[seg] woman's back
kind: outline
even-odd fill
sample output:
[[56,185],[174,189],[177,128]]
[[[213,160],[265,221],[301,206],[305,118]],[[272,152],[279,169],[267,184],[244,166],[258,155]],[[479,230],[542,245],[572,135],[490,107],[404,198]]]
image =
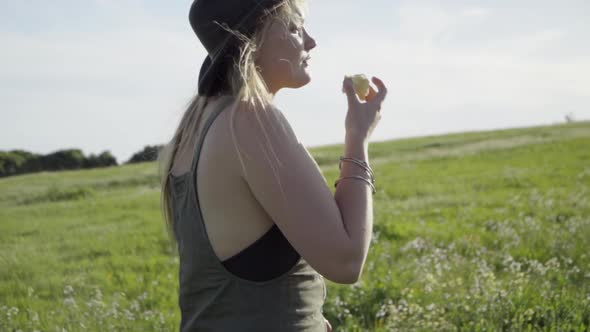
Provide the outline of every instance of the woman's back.
[[[286,272],[270,280],[259,282],[243,279],[230,272],[223,266],[222,261],[249,246],[252,242],[231,240],[243,237],[245,233],[253,234],[253,243],[267,231],[263,223],[272,221],[248,191],[238,172],[233,174],[237,161],[232,159],[233,143],[224,136],[224,126],[229,124],[229,112],[227,103],[212,102],[204,110],[202,125],[192,139],[195,143],[194,160],[187,156],[188,151],[179,151],[176,166],[171,175],[171,190],[176,232],[180,257],[180,304],[182,316],[181,331],[203,330],[222,331],[326,331],[326,324],[321,312],[326,294],[323,278],[301,257]],[[207,195],[197,195],[196,187],[202,193]],[[188,159],[190,166],[185,166]]]
[[236,155],[229,129],[230,121],[230,108],[233,104],[233,99],[226,96],[215,100],[211,99],[204,108],[198,130],[188,138],[187,150],[178,152],[172,171],[172,175],[181,175],[190,171],[192,165],[195,161],[198,139],[202,137],[203,128],[207,119],[217,111],[222,111],[209,128],[199,155],[198,175],[196,181],[199,193],[207,193],[198,197],[203,217],[212,246],[218,258],[223,261],[239,253],[262,236],[273,226],[273,222],[264,209],[256,200],[241,177],[239,170],[240,164]]

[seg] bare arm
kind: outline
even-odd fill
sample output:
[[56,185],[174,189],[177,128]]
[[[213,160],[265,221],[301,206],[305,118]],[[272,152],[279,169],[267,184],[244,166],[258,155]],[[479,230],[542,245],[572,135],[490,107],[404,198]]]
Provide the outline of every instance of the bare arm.
[[[356,248],[355,257],[351,262],[353,264],[349,268],[352,274],[352,280],[359,280],[363,266],[367,256],[372,235],[373,219],[373,201],[371,189],[365,182],[356,180],[345,180],[339,182],[334,196],[342,216],[344,227],[348,235],[352,247]],[[347,136],[345,143],[344,156],[358,159],[369,164],[368,149],[368,142],[364,139],[352,136]],[[344,177],[357,175],[367,178],[366,172],[356,164],[348,162],[343,162],[340,177]]]
[[[362,181],[347,179],[339,183],[335,196],[331,192],[317,164],[304,146],[300,143],[282,112],[274,107],[267,110],[238,111],[235,116],[235,130],[242,162],[242,176],[254,196],[295,249],[315,270],[333,282],[349,284],[358,281],[367,255],[372,233],[373,215],[371,187]],[[375,80],[380,88],[379,94],[375,95],[372,101],[360,104],[353,91],[348,89],[349,107],[347,118],[347,135],[344,155],[368,162],[368,137],[379,119],[378,109],[385,96],[386,90],[381,81]],[[342,176],[357,175],[367,177],[363,169],[346,161],[342,167]]]
[[[238,111],[235,116],[235,127],[236,137],[243,161],[242,176],[254,196],[299,254],[317,271],[332,282],[347,284],[355,282],[358,253],[344,226],[343,218],[330,189],[317,164],[308,151],[298,140],[286,119],[278,109],[263,111]],[[345,184],[353,187],[357,184]],[[351,224],[351,218],[347,218]]]
[[[352,280],[356,281],[360,278],[367,255],[372,236],[373,220],[373,206],[372,189],[366,182],[355,179],[348,179],[340,181],[335,193],[335,199],[340,210],[345,228],[350,240],[351,245],[354,250],[352,264],[349,268],[352,274]],[[346,77],[343,83],[343,89],[347,96],[348,102],[348,110],[346,118],[346,133],[344,157],[354,158],[364,162],[369,166],[368,145],[369,137],[381,118],[381,106],[387,94],[387,88],[380,79],[374,76],[372,80],[378,88],[378,92],[370,86],[365,102],[361,102],[354,90],[352,80]],[[342,165],[340,178],[352,176],[360,176],[366,179],[371,178],[362,167],[354,163],[344,161]]]

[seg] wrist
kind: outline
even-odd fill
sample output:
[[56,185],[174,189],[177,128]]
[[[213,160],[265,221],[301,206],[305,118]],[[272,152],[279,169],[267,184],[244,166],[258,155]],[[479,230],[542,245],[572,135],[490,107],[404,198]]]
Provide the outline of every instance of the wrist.
[[346,132],[345,137],[345,143],[347,144],[351,143],[352,144],[367,144],[368,146],[368,139],[366,136],[362,135],[356,133]]
[[354,136],[347,136],[345,142],[344,152],[343,156],[349,158],[355,158],[364,161],[368,162],[368,141]]

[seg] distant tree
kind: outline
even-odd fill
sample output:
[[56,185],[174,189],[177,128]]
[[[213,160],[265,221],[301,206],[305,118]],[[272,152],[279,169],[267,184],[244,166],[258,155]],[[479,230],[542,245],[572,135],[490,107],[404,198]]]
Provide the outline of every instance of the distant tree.
[[163,147],[163,145],[157,145],[153,146],[145,146],[143,150],[134,154],[127,163],[129,164],[134,163],[153,161],[157,160],[159,152]]
[[51,171],[58,170],[67,170],[78,169],[83,168],[85,162],[85,158],[81,150],[77,149],[70,149],[64,150],[57,151],[47,155],[41,157],[41,164],[43,169]]
[[83,168],[93,168],[102,167],[117,166],[118,164],[115,157],[108,151],[103,151],[100,155],[90,154],[85,160]]
[[100,166],[98,156],[94,154],[90,154],[86,159],[84,163],[83,168],[95,168]]
[[566,123],[570,123],[575,122],[574,114],[571,112],[565,115],[565,117]]
[[29,170],[35,167],[34,161],[38,156],[29,152],[22,150],[11,150],[13,151],[4,152],[0,151],[0,177],[21,174],[29,172]]
[[115,157],[108,151],[104,151],[97,157],[98,163],[98,167],[102,167],[117,166],[118,164]]
[[26,160],[24,164],[22,166],[22,172],[20,173],[27,173],[38,172],[43,170],[41,162],[41,159],[42,155],[30,153],[29,152],[21,151],[21,155],[26,156]]
[[2,177],[7,176],[19,174],[19,169],[20,171],[21,166],[25,161],[24,157],[12,152],[0,152],[0,173]]

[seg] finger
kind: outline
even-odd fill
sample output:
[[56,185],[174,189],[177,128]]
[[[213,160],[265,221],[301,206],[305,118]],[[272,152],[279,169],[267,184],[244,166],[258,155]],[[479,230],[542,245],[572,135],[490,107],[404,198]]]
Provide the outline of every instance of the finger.
[[349,105],[350,106],[355,106],[361,103],[360,102],[360,101],[355,91],[354,92],[353,82],[351,78],[345,78],[343,82],[343,88],[345,93],[346,93]]
[[385,85],[379,78],[375,77],[373,77],[372,80],[375,84],[379,90],[375,98],[375,101],[380,103],[384,100],[386,96],[388,91]]
[[370,101],[378,94],[372,86],[369,86],[369,92],[365,99],[367,100],[365,101]]

